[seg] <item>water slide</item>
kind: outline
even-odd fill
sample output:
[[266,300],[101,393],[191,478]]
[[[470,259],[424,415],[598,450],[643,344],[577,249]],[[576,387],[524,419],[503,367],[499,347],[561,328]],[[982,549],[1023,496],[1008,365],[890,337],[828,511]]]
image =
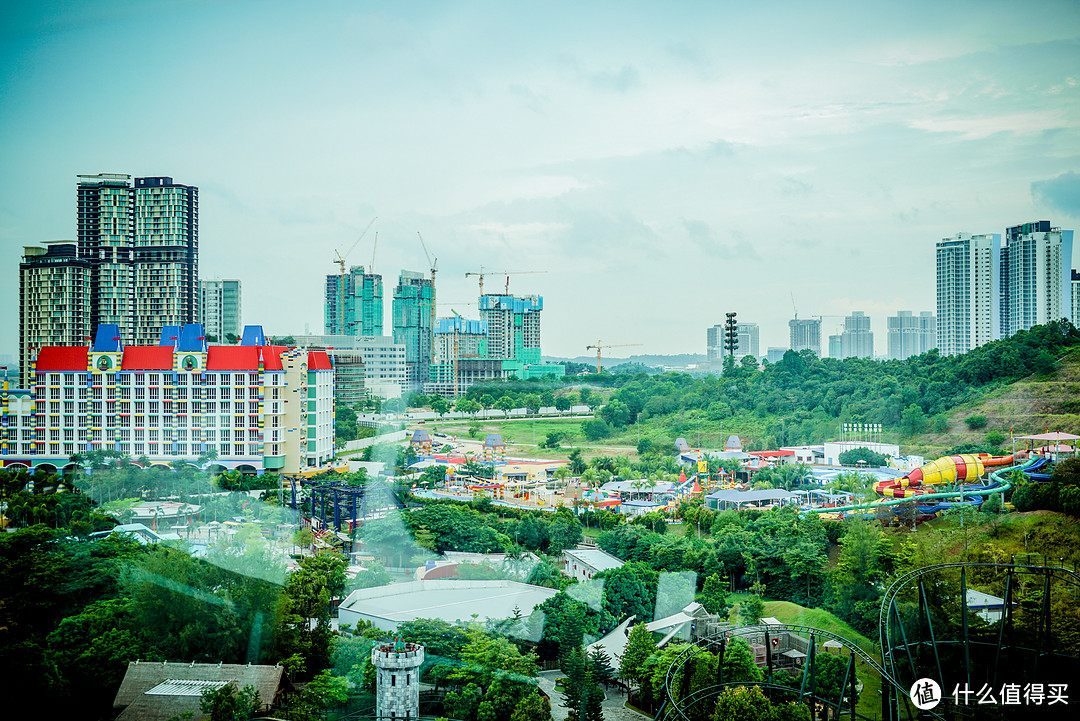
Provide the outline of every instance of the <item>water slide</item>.
[[[993,493],[1003,493],[1011,488],[1011,483],[1002,476],[1016,469],[1024,472],[1037,465],[1041,459],[1031,459],[1015,465],[1013,456],[997,457],[955,456],[940,459],[916,469],[904,477],[874,484],[875,491],[881,486],[882,490],[911,491],[921,491],[910,495],[889,495],[872,502],[828,509],[827,513],[821,513],[823,519],[833,515],[871,515],[879,509],[909,502],[916,497],[920,506],[930,506],[927,501],[936,501],[932,506],[943,509],[960,505],[957,497],[964,496],[963,504],[967,505],[977,497],[980,504],[983,498]],[[962,491],[955,489],[935,493],[923,485],[925,478],[927,485],[955,482],[960,473],[964,474],[961,478],[974,480],[979,476],[968,476],[973,467],[998,467],[991,472],[988,484],[964,486]],[[953,469],[949,469],[949,463],[941,463],[954,458],[963,458],[963,471],[958,470],[957,462],[952,462]],[[943,480],[951,475],[953,481]]]

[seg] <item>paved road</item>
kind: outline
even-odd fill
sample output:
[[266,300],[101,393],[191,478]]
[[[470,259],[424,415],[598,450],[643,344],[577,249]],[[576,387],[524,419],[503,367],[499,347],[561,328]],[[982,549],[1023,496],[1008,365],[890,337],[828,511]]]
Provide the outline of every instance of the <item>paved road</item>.
[[[621,689],[612,688],[607,691],[603,704],[603,716],[606,721],[644,721],[653,718],[625,707],[626,695]],[[561,705],[562,692],[555,688],[555,679],[564,675],[558,670],[539,672],[539,686],[549,697],[552,701],[552,718],[556,721],[565,721],[568,715],[568,710]]]

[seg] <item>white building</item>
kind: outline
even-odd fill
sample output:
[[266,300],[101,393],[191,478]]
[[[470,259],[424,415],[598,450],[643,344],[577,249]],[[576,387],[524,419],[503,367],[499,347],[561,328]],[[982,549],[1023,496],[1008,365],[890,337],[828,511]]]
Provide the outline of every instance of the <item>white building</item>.
[[936,244],[937,320],[937,345],[943,355],[963,354],[997,338],[998,290],[997,282],[999,250],[1001,236],[997,234],[972,235],[967,233],[959,233],[951,238],[944,238]]
[[241,284],[239,280],[233,279],[200,280],[200,320],[207,334],[216,338],[218,343],[227,343],[227,336],[232,335],[239,338],[242,330],[241,301]]
[[363,382],[366,393],[383,399],[398,398],[402,396],[406,380],[406,353],[405,346],[394,342],[393,338],[386,336],[311,335],[297,335],[293,337],[299,345],[326,348],[331,357],[337,357],[341,353],[348,352],[349,357],[358,351],[363,367]]
[[859,448],[866,448],[873,452],[884,456],[895,457],[899,456],[899,445],[866,440],[852,440],[850,441],[831,441],[823,444],[824,457],[823,461],[825,465],[840,465],[839,457],[842,453]]
[[801,319],[796,318],[789,321],[790,347],[792,351],[812,350],[817,357],[821,358],[821,319]]
[[[862,311],[855,311],[849,316],[845,317],[844,330],[841,335],[841,358],[872,358],[874,350],[873,334],[871,330],[871,319]],[[832,357],[832,352],[830,348],[830,357]]]
[[1076,270],[1071,270],[1071,312],[1070,317],[1072,324],[1076,327],[1080,328],[1080,273]]
[[259,473],[265,470],[292,472],[326,463],[333,459],[333,367],[326,353],[266,344],[260,327],[247,327],[240,346],[207,346],[201,325],[165,326],[159,345],[123,347],[115,325],[101,324],[94,345],[42,347],[28,371],[35,385],[31,394],[5,391],[0,428],[0,460],[5,465],[46,466],[57,470],[69,466],[72,454],[109,449],[156,464],[195,459],[213,450],[220,466]]
[[897,315],[888,317],[887,324],[888,360],[902,360],[925,353],[937,346],[937,321],[930,311],[921,311],[917,317],[910,311],[899,311]]
[[621,567],[625,563],[616,557],[599,549],[569,549],[563,551],[563,566],[561,570],[563,574],[580,582],[584,582],[592,579],[594,575],[603,571]]
[[[757,323],[736,323],[737,344],[734,356],[737,362],[747,355],[759,357],[759,339],[760,331]],[[722,360],[726,355],[726,348],[724,342],[724,336],[725,328],[723,324],[718,324],[707,329],[707,352],[709,360]]]
[[1052,228],[1049,221],[1038,221],[1008,228],[1000,252],[1000,337],[1007,337],[1019,331],[1068,317],[1071,303],[1071,274],[1073,231]]

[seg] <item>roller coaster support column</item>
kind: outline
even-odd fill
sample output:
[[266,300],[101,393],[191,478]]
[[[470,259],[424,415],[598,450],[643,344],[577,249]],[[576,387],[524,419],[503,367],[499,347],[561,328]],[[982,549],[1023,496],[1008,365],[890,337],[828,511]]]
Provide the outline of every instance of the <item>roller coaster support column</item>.
[[726,637],[721,636],[718,653],[717,676],[717,685],[722,685],[724,682],[724,674],[723,670],[726,645]]
[[770,635],[767,629],[764,634],[767,675],[767,680],[771,685],[773,682],[773,666]]
[[966,576],[966,568],[961,566],[960,581],[961,617],[962,625],[962,634],[964,649],[964,659],[965,679],[969,688],[971,683],[970,645],[969,640],[968,610]]
[[1004,633],[1011,620],[1012,590],[1012,583],[1013,573],[1011,567],[1007,574],[1007,578],[1005,588],[1003,614],[999,627],[999,632],[995,656],[993,671],[993,682],[995,686],[997,685],[998,673],[1002,647],[1004,638]]

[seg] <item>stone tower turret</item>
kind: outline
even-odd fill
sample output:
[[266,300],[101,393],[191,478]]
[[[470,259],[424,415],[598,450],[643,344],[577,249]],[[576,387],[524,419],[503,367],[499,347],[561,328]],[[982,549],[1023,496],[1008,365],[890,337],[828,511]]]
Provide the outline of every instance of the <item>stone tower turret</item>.
[[419,694],[420,668],[424,661],[425,651],[422,645],[405,642],[399,639],[395,641],[378,644],[371,651],[371,661],[377,670],[376,693],[376,716],[381,719],[399,718],[404,719],[419,719]]

